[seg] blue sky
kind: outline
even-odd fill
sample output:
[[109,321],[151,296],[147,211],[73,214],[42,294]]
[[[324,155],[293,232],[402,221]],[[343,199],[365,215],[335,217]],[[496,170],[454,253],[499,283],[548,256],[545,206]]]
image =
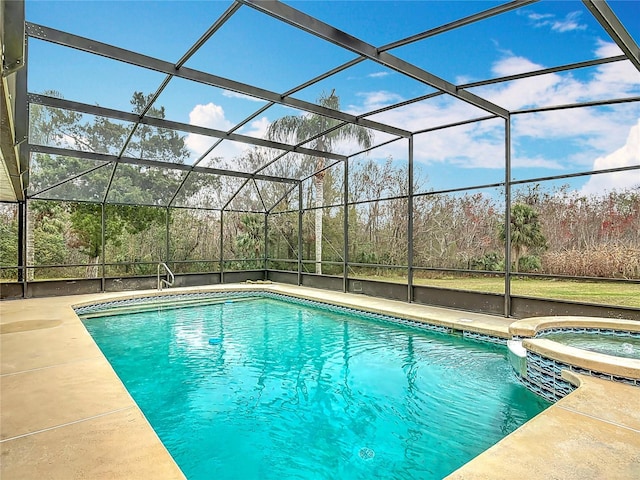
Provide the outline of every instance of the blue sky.
[[[541,1],[506,14],[389,51],[456,85],[510,74],[620,54],[619,50],[580,1]],[[512,119],[513,176],[517,179],[547,176],[626,165],[640,165],[640,103],[517,116]],[[226,1],[26,1],[27,20],[173,62],[177,61],[230,4]],[[244,6],[187,62],[186,66],[282,93],[356,56]],[[161,84],[164,75],[31,39],[30,44],[29,91],[57,90],[67,99],[128,110],[131,94],[138,89],[150,94]],[[479,1],[301,1],[288,4],[378,47],[503,3]],[[417,136],[415,143],[416,170],[429,179],[428,188],[441,189],[504,181],[504,121],[492,120]],[[469,90],[511,110],[543,106],[640,95],[640,73],[627,61]],[[313,103],[322,92],[335,88],[344,109],[356,115],[434,91],[431,87],[368,61],[292,95]],[[227,130],[261,107],[265,102],[180,79],[173,79],[158,101],[167,108],[167,119]],[[480,117],[487,113],[458,100],[445,96],[376,115],[370,118],[413,131],[444,123]],[[573,187],[588,193],[616,187],[629,188],[640,185],[640,172],[622,173],[572,180]],[[610,2],[637,42],[640,38],[640,1]],[[279,106],[268,110],[241,131],[247,135],[262,136],[271,122],[282,115],[301,113]],[[372,158],[406,159],[406,141],[371,152]],[[186,139],[195,159],[208,148],[212,140],[191,136]],[[232,158],[240,153],[242,146],[224,143],[217,153]],[[355,151],[353,145],[341,145],[341,154]],[[379,134],[375,139],[380,143],[388,137]]]

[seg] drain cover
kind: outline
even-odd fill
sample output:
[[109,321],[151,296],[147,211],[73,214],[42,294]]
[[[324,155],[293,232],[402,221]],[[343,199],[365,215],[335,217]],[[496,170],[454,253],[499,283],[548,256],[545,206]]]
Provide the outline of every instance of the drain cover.
[[365,460],[369,460],[375,457],[375,453],[372,449],[365,447],[364,447],[359,450],[359,455],[361,459]]

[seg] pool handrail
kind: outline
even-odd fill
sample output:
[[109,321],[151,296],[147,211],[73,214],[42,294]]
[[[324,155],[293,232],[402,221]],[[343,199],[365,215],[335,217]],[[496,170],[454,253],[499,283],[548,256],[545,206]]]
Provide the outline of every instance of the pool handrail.
[[[157,270],[157,287],[160,292],[165,284],[168,287],[171,287],[173,285],[175,278],[173,273],[167,265],[167,264],[163,262],[159,262]],[[161,278],[161,267],[163,267],[167,274],[167,279]]]

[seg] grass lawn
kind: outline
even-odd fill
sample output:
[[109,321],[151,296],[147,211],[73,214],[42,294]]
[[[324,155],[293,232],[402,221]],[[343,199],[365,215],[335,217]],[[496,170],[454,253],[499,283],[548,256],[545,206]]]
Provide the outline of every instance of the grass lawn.
[[[581,281],[531,278],[523,279],[516,278],[511,281],[511,295],[574,301],[597,304],[640,308],[640,284],[631,284],[611,282],[604,282],[600,283]],[[414,284],[421,285],[501,294],[504,293],[504,279],[496,277],[479,277],[475,278],[457,277],[423,279],[415,277]],[[406,283],[406,278],[374,277],[368,277],[370,279]],[[359,276],[363,279],[367,277]]]
[[[640,308],[640,284],[636,284],[617,282],[593,282],[569,280],[530,278],[514,278],[511,284],[511,295],[565,300],[605,305]],[[504,279],[499,277],[450,277],[422,279],[424,278],[414,278],[414,284],[429,286],[500,294],[504,293]],[[350,278],[357,278],[407,284],[406,276],[376,275],[361,275],[351,275]],[[15,280],[4,280],[0,279],[0,283]]]

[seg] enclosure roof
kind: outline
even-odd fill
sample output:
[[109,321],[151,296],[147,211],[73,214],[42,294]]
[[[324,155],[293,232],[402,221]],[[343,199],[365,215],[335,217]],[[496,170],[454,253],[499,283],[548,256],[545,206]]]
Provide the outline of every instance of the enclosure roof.
[[[20,201],[27,198],[199,208],[270,211],[302,182],[311,181],[318,171],[374,151],[384,159],[387,145],[401,145],[408,158],[410,141],[417,134],[478,122],[509,122],[514,115],[587,105],[630,103],[640,100],[639,6],[636,2],[585,0],[581,2],[492,1],[340,2],[285,2],[254,0],[203,2],[2,2],[3,18],[2,131],[1,201]],[[620,72],[620,90],[597,88],[563,97],[510,95],[510,89],[527,92],[527,82],[544,82],[554,74],[567,84],[587,75],[597,76],[605,66]],[[318,130],[300,137],[267,135],[270,124],[284,117],[318,120]],[[373,142],[370,147],[349,137],[354,125]],[[323,102],[335,92],[340,105]],[[323,142],[333,135],[337,139],[330,150]],[[494,61],[486,60],[487,49],[493,51]]]

